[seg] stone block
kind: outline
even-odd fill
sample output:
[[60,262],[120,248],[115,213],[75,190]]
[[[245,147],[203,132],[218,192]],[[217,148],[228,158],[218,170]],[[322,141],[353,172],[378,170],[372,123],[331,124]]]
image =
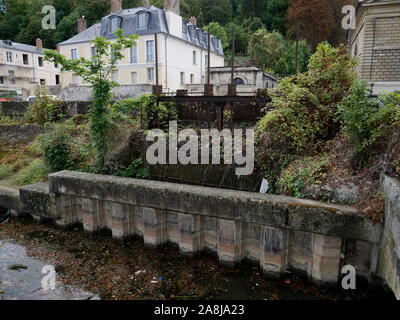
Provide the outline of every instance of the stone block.
[[277,277],[286,270],[287,266],[287,243],[288,231],[284,229],[278,228],[268,227],[264,227],[263,236],[263,250],[261,264],[263,271],[267,274],[271,276]]
[[221,263],[231,266],[238,262],[242,259],[241,236],[241,223],[235,221],[219,219],[219,223],[218,246],[218,256]]

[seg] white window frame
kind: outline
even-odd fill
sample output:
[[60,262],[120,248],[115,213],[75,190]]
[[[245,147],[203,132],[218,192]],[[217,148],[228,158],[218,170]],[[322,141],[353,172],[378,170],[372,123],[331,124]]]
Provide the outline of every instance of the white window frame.
[[180,81],[181,85],[185,85],[186,84],[185,73],[186,72],[180,72]]
[[155,61],[154,46],[154,40],[150,40],[146,41],[146,61],[149,62],[153,62]]
[[75,47],[74,49],[71,49],[71,59],[73,60],[77,60],[78,58],[78,51]]
[[130,48],[130,63],[137,64],[138,62],[138,54],[137,45],[136,45]]
[[6,51],[6,58],[7,62],[11,62],[12,64],[13,60],[13,53],[9,51]]
[[154,69],[155,68],[147,68],[147,78],[148,82],[151,82],[155,80]]
[[193,51],[193,65],[197,65],[197,51]]
[[137,85],[138,83],[138,72],[131,72],[131,84],[133,85]]

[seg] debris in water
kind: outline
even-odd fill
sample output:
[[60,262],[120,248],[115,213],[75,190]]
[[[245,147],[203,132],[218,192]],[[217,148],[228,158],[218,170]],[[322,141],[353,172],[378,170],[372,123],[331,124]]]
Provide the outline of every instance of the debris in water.
[[28,269],[28,267],[23,265],[17,264],[12,264],[14,265],[10,265],[8,268],[9,270],[13,270],[20,271],[22,269]]

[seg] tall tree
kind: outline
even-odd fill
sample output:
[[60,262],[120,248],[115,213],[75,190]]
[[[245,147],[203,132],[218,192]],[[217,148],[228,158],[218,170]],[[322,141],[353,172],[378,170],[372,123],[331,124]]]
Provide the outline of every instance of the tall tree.
[[311,45],[315,49],[318,44],[329,39],[336,25],[334,17],[334,12],[329,0],[290,0],[287,21],[290,33],[294,38],[298,29],[299,30],[299,34],[302,39],[306,39]]

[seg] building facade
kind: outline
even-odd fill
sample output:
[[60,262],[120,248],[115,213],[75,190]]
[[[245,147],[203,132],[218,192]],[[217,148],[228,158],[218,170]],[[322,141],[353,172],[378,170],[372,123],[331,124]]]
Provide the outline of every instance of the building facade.
[[[234,66],[233,83],[236,84],[236,92],[239,94],[243,94],[252,95],[256,93],[258,89],[273,88],[277,86],[278,80],[273,76],[254,66]],[[214,85],[214,95],[228,95],[228,85],[232,83],[232,71],[231,67],[212,67],[210,70],[210,83]],[[202,84],[188,84],[187,87],[188,91],[193,93],[203,91],[204,89]]]
[[7,40],[0,40],[0,92],[16,92],[22,94],[24,98],[33,94],[38,85],[44,85],[52,91],[56,91],[57,87],[60,87],[61,81],[61,74],[60,69],[52,63],[44,60],[44,51],[41,38],[36,40],[36,47]]
[[[146,5],[142,7],[122,10],[121,0],[111,0],[111,14],[103,18],[101,22],[86,29],[84,20],[78,21],[78,35],[57,45],[60,53],[69,58],[76,59],[81,57],[90,58],[93,54],[93,46],[89,41],[94,40],[96,36],[101,36],[112,41],[115,37],[114,32],[117,28],[122,28],[126,37],[135,33],[139,36],[135,47],[124,51],[124,56],[112,73],[112,79],[121,85],[139,85],[148,84],[155,85],[158,73],[158,84],[162,86],[165,91],[172,91],[185,88],[186,84],[193,83],[205,83],[208,57],[208,34],[196,26],[196,19],[192,18],[187,23],[179,14],[179,0],[164,0],[164,9]],[[211,36],[210,59],[210,67],[224,66],[225,61],[221,41],[216,36]],[[70,72],[62,72],[62,83],[63,87],[71,85],[89,85]]]
[[352,55],[358,58],[359,62],[358,72],[361,78],[373,85],[374,93],[392,92],[400,89],[400,0],[365,0],[358,3],[356,19],[356,29],[351,31],[349,39],[349,44]]

